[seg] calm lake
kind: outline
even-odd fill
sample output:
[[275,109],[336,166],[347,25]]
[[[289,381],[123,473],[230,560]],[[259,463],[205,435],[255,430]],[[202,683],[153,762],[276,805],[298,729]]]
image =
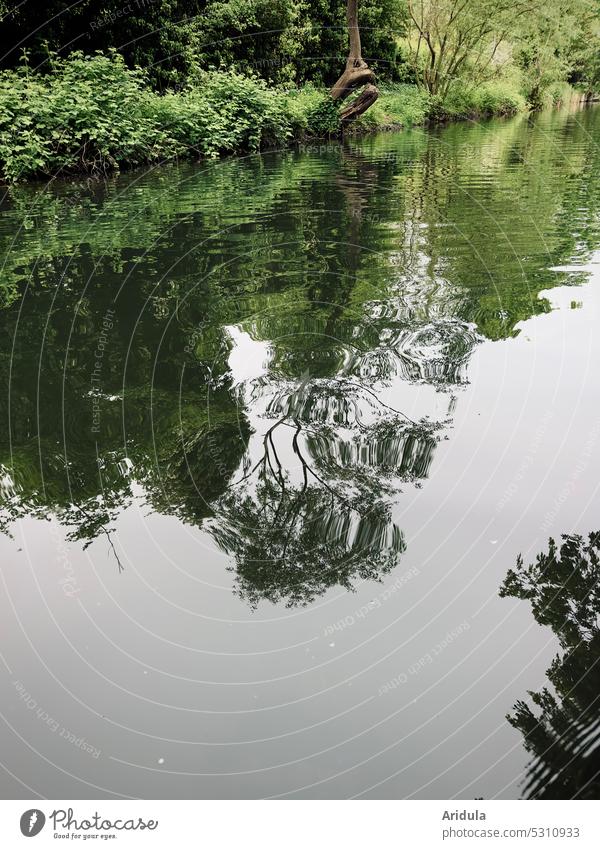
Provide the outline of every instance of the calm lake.
[[[13,190],[0,207],[1,280],[0,287],[0,616],[1,791],[4,797],[98,798],[516,798],[526,792],[530,754],[522,730],[507,720],[518,701],[549,686],[548,671],[562,644],[556,629],[535,619],[529,599],[499,592],[520,554],[526,567],[560,535],[600,530],[600,109],[596,108],[382,135],[280,153],[131,173],[108,181],[26,186]],[[581,717],[564,710],[598,742],[598,704]]]

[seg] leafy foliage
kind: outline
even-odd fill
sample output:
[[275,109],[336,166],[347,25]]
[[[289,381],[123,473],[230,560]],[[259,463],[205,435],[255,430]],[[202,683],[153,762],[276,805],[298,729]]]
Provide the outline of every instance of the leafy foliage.
[[[304,138],[338,135],[341,131],[338,111],[324,87],[337,77],[346,54],[345,0],[326,3],[322,0],[151,0],[134,0],[126,5],[85,0],[67,7],[57,0],[46,5],[47,20],[40,25],[36,4],[26,0],[11,10],[5,9],[1,21],[5,43],[13,45],[2,61],[7,70],[0,71],[0,168],[7,181],[79,172],[102,173],[119,168],[187,156],[208,156],[282,146]],[[590,96],[600,82],[597,0],[465,0],[360,0],[360,19],[364,55],[383,83],[381,98],[359,123],[358,130],[417,125],[432,120],[512,114],[526,107],[561,103],[569,96],[568,83],[576,84]]]
[[[182,88],[196,69],[234,69],[242,73],[257,73],[273,83],[332,82],[339,73],[341,59],[346,53],[345,0],[197,0],[79,0],[71,5],[59,0],[44,2],[43,17],[35,0],[13,3],[14,8],[3,21],[3,42],[11,47],[0,62],[3,67],[14,67],[20,61],[20,51],[27,50],[33,67],[46,66],[49,54],[55,50],[65,58],[75,49],[89,54],[116,48],[130,67],[140,66],[147,69],[153,88]],[[365,54],[383,76],[394,77],[398,34],[402,32],[406,13],[403,0],[362,0],[361,11]]]
[[525,97],[520,93],[518,86],[509,80],[499,79],[476,86],[457,80],[449,88],[444,98],[437,95],[431,99],[430,108],[430,117],[441,120],[490,117],[496,115],[511,115],[523,110],[526,105]]
[[600,742],[600,531],[585,537],[566,534],[560,547],[550,538],[547,552],[540,553],[534,563],[526,567],[520,556],[514,570],[510,569],[499,594],[528,600],[538,624],[550,626],[558,638],[564,654],[556,656],[547,674],[552,687],[529,693],[533,706],[523,700],[518,701],[508,719],[513,726],[522,732],[526,749],[535,756],[529,766],[525,793],[532,798],[597,798],[600,790],[600,766],[597,759],[597,747]]
[[[72,4],[47,0],[41,16],[38,2],[24,0],[5,8],[0,21],[5,49],[0,67],[15,68],[24,50],[32,68],[51,73],[55,53],[66,59],[77,50],[89,55],[116,49],[129,68],[142,67],[154,90],[182,90],[199,71],[221,70],[259,76],[273,85],[330,85],[338,76],[347,54],[346,0],[152,0],[80,0]],[[547,93],[554,83],[569,81],[592,93],[600,82],[598,0],[360,0],[360,21],[363,55],[382,83],[402,82],[416,84],[443,99],[457,82],[477,87],[497,77],[511,80],[518,71],[517,89],[535,106],[547,102]]]
[[358,123],[358,128],[380,129],[385,128],[410,127],[424,123],[431,113],[431,98],[426,91],[413,85],[396,83],[385,87],[376,103],[363,115]]
[[323,89],[318,89],[311,84],[308,84],[299,89],[294,89],[287,93],[285,97],[286,108],[293,126],[295,139],[304,136],[324,137],[338,135],[340,128],[338,106]]
[[[53,74],[44,75],[31,71],[27,65],[0,74],[0,161],[4,177],[13,182],[29,178],[80,173],[103,174],[121,167],[185,157],[213,157],[221,154],[283,146],[297,139],[338,135],[340,128],[338,110],[326,91],[310,85],[284,92],[270,87],[261,78],[232,71],[195,71],[184,91],[160,94],[149,89],[142,70],[129,70],[118,53],[89,57],[76,52],[67,61],[53,57]],[[384,90],[375,108],[363,117],[359,129],[420,124],[437,109],[447,115],[508,113],[516,110],[523,101],[497,84],[470,94],[456,92],[444,108],[417,87],[398,83]]]
[[221,152],[256,150],[269,145],[283,145],[292,134],[292,117],[286,110],[284,101],[260,79],[231,72],[199,74],[184,93],[159,95],[146,87],[144,74],[139,70],[129,70],[120,56],[114,52],[111,56],[74,54],[67,60],[53,59],[53,74],[45,76],[31,72],[26,65],[0,75],[0,159],[5,178],[14,181],[30,177],[77,172],[106,173],[122,164],[133,165],[188,155],[213,156]]
[[402,47],[417,82],[431,93],[444,100],[457,82],[476,87],[494,79],[511,77],[516,69],[520,73],[520,91],[534,107],[542,105],[544,92],[554,83],[568,80],[576,68],[583,70],[597,63],[598,43],[598,12],[596,0],[407,0],[410,25]]
[[597,33],[598,13],[595,0],[554,0],[537,8],[535,16],[529,15],[524,18],[514,46],[514,63],[522,70],[524,91],[531,106],[540,107],[553,100],[551,89],[557,84],[568,80],[578,65],[586,64],[598,49]]

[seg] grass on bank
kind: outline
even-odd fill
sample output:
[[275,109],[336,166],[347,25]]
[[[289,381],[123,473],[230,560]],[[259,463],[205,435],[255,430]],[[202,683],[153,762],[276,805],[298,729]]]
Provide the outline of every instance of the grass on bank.
[[[90,56],[75,53],[67,60],[55,59],[50,73],[38,74],[25,66],[0,73],[0,169],[2,178],[9,182],[85,172],[105,173],[119,168],[185,157],[210,157],[229,153],[281,147],[310,138],[333,136],[339,133],[338,108],[325,91],[310,85],[288,92],[268,86],[263,80],[229,71],[198,72],[184,91],[160,95],[148,88],[141,70],[128,69],[119,54]],[[378,101],[352,129],[357,132],[418,125],[428,121],[511,114],[525,108],[525,101],[514,84],[496,81],[473,90],[458,85],[442,103],[411,84],[383,87]]]

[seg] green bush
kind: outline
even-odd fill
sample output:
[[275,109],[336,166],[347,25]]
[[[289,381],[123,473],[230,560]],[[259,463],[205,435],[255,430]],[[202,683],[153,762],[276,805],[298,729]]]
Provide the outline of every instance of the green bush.
[[0,74],[0,160],[4,178],[13,181],[38,176],[85,171],[104,172],[124,164],[133,165],[197,153],[204,156],[285,144],[292,133],[292,121],[285,108],[285,100],[277,90],[269,88],[264,81],[232,72],[203,73],[181,94],[169,93],[163,96],[148,89],[140,70],[128,70],[119,54],[86,57],[76,53],[67,60],[55,60],[51,74],[41,75],[31,72],[26,66]]
[[0,157],[5,177],[14,180],[39,174],[51,175],[60,170],[107,170],[114,167],[119,158],[134,163],[153,157],[159,134],[153,121],[148,119],[144,109],[145,90],[140,72],[127,70],[122,59],[118,55],[86,57],[76,53],[69,61],[55,61],[52,73],[44,76],[30,72],[27,66],[0,74]]
[[[187,156],[213,157],[225,153],[284,146],[291,140],[339,135],[339,104],[332,101],[327,91],[308,85],[288,92],[271,86],[255,75],[243,75],[234,71],[195,71],[184,91],[161,94],[151,90],[142,71],[128,69],[119,54],[87,56],[77,53],[65,60],[53,57],[51,71],[43,75],[30,70],[27,65],[0,73],[0,166],[4,179],[10,181],[80,172],[101,173],[127,166]],[[457,82],[443,102],[411,84],[394,84],[383,89],[377,102],[356,124],[357,131],[409,127],[429,120],[515,113],[526,105],[516,86],[508,81],[498,81],[474,89]]]
[[339,110],[339,105],[333,101],[326,90],[317,88],[312,85],[308,84],[301,88],[287,92],[285,99],[286,107],[292,126],[294,138],[298,139],[305,137],[326,137],[338,135],[340,129]]
[[429,113],[430,96],[423,90],[414,85],[399,83],[383,87],[376,102],[358,121],[354,126],[354,131],[359,132],[408,128],[425,123]]
[[220,116],[228,121],[236,136],[224,150],[245,149],[255,150],[266,145],[283,145],[291,134],[291,124],[285,110],[282,95],[277,89],[269,88],[263,80],[253,76],[245,76],[232,72],[206,73],[200,78],[199,87],[192,90],[192,96],[205,98]]
[[542,105],[548,107],[559,107],[567,105],[574,99],[578,101],[581,97],[581,92],[579,92],[566,82],[556,82],[549,86],[542,96]]
[[526,109],[526,102],[515,83],[507,80],[498,80],[483,84],[475,93],[475,105],[478,112],[481,116],[502,115],[510,115]]
[[511,115],[526,108],[526,101],[520,92],[517,84],[511,80],[498,80],[482,84],[478,87],[471,86],[458,79],[451,87],[447,95],[443,98],[438,96],[432,97],[430,107],[430,119],[435,120],[457,120],[471,118],[482,118],[498,115]]

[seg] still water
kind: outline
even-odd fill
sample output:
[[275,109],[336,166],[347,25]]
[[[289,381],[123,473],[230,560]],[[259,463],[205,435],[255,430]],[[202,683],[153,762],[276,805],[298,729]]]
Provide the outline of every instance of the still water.
[[[598,740],[598,545],[600,467],[600,110],[594,109],[408,132],[207,164],[165,167],[101,182],[14,189],[0,207],[2,263],[0,326],[0,563],[1,789],[3,797],[312,798],[513,798],[528,794],[597,795],[592,752]],[[563,534],[583,534],[530,573],[525,568]]]

